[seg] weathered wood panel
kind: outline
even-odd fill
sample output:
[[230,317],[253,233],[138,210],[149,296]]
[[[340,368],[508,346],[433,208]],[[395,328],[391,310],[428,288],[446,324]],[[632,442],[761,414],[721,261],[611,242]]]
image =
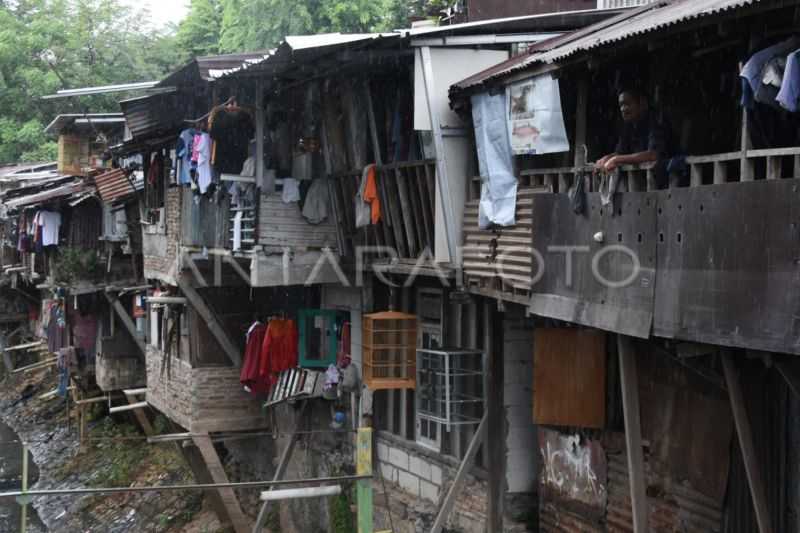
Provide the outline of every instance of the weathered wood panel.
[[657,193],[636,193],[616,194],[613,208],[602,206],[598,192],[586,194],[586,215],[575,215],[567,194],[533,195],[533,226],[535,230],[533,245],[541,255],[543,270],[540,280],[533,285],[530,308],[532,313],[641,338],[648,338],[652,330],[657,232]]
[[606,387],[606,333],[596,330],[549,328],[540,328],[535,331],[534,350],[533,419],[536,424],[592,428],[601,428],[605,427]]
[[333,205],[331,201],[329,216],[324,222],[318,225],[309,224],[302,215],[297,203],[284,204],[279,195],[268,195],[262,194],[259,207],[258,228],[258,244],[265,246],[282,247],[286,246],[294,248],[303,247],[313,249],[320,249],[326,247],[337,248],[337,233],[333,217]]
[[798,287],[797,243],[800,236],[800,181],[793,179],[745,182],[664,191],[659,193],[658,256],[656,287],[654,335],[727,346],[800,354],[800,291]]
[[181,214],[181,241],[184,245],[193,246],[202,246],[210,248],[221,248],[229,246],[230,201],[227,196],[220,204],[212,198],[201,196],[195,196],[190,189],[184,187],[182,191]]

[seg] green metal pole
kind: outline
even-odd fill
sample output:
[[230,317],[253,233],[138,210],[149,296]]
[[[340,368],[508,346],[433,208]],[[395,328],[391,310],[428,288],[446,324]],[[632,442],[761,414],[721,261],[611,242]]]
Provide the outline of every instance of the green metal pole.
[[[358,533],[373,533],[373,500],[372,479],[362,479],[357,482]],[[357,464],[357,475],[373,475],[372,452],[373,431],[372,428],[359,428],[357,438],[356,460]]]
[[[28,490],[28,450],[27,445],[23,443],[22,448],[23,457],[22,460],[22,491],[25,492]],[[27,521],[27,502],[22,504],[21,513],[21,527],[20,529],[21,533],[26,533]]]

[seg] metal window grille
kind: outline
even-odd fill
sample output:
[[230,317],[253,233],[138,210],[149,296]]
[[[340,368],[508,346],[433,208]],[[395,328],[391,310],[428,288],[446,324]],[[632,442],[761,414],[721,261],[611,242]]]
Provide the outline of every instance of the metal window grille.
[[392,311],[365,315],[363,319],[363,358],[364,382],[371,390],[394,389],[415,389],[416,375],[417,316]]
[[483,374],[483,354],[480,350],[444,349],[417,349],[417,384],[416,391],[418,420],[440,424],[449,431],[452,426],[475,425],[479,423],[483,413],[484,403]]

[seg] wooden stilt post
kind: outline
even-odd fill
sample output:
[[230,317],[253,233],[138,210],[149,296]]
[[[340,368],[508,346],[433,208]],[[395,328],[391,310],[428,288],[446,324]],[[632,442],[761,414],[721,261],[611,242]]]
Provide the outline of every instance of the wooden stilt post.
[[493,306],[489,306],[488,310],[492,333],[487,351],[487,377],[486,408],[488,415],[486,432],[493,437],[486,440],[486,446],[488,450],[488,499],[486,523],[486,531],[503,531],[504,498],[506,474],[505,443],[506,430],[505,415],[503,404],[504,390],[503,331],[502,324],[496,317],[502,316],[494,312]]
[[[283,451],[274,475],[272,481],[278,481],[282,479],[284,475],[299,435],[297,433],[300,428],[300,423],[303,419],[307,408],[308,402],[304,401],[297,416],[293,432],[288,441],[286,446]],[[263,525],[266,520],[269,507],[269,501],[264,501],[258,515],[253,529],[253,533],[262,533]],[[268,490],[272,490],[271,486]]]
[[756,519],[760,533],[772,533],[773,531],[766,499],[766,494],[763,479],[756,454],[751,426],[746,411],[740,382],[731,353],[727,350],[722,351],[722,361],[736,429],[736,430],[755,511]]
[[646,487],[644,475],[644,464],[641,437],[640,414],[638,387],[638,377],[635,354],[632,339],[623,335],[618,335],[618,346],[625,432],[629,474],[632,511],[634,533],[644,533],[648,531],[648,510],[646,496]]
[[[223,484],[228,484],[229,480],[211,439],[207,433],[199,436],[194,436],[193,440],[203,458],[204,461],[214,483]],[[250,533],[251,529],[249,521],[241,509],[237,496],[232,488],[220,488],[217,490],[223,503],[234,530],[237,533]]]
[[[372,533],[374,525],[373,516],[373,492],[371,479],[366,479],[357,481],[357,505],[358,513],[357,517],[358,527],[358,533]],[[370,428],[361,427],[358,431],[357,438],[356,458],[357,466],[357,475],[373,475],[372,454],[373,430]]]

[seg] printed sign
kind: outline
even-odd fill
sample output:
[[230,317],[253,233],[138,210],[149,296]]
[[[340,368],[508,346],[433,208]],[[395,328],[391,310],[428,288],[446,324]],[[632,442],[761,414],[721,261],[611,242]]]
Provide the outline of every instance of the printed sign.
[[508,120],[509,133],[513,153],[517,155],[536,155],[569,151],[569,142],[566,134],[560,97],[559,81],[546,74],[507,86]]

